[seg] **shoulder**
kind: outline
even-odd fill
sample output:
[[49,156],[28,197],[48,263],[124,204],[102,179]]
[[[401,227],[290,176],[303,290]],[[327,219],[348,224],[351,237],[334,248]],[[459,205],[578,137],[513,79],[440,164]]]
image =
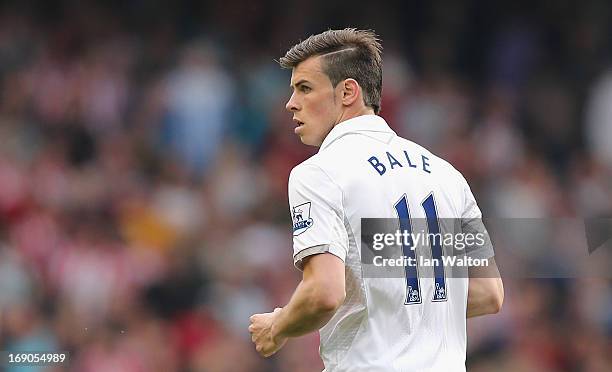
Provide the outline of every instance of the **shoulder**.
[[442,171],[439,176],[442,183],[448,188],[457,193],[459,199],[463,201],[463,205],[466,205],[473,197],[468,181],[458,169],[448,161],[432,153],[428,150],[421,146],[417,145],[427,152],[428,152],[431,159],[437,163],[437,167]]
[[294,196],[298,195],[305,196],[309,195],[313,198],[318,198],[333,199],[335,204],[342,204],[343,194],[342,188],[338,184],[330,175],[328,171],[324,165],[317,162],[315,157],[311,157],[293,168],[289,176],[288,188],[290,200]]
[[331,179],[329,176],[329,171],[328,167],[326,163],[322,158],[321,154],[315,154],[301,163],[295,166],[291,171],[289,177],[290,183],[292,180],[296,181],[312,179],[313,177],[317,179],[322,178],[327,178]]
[[415,142],[409,140],[405,138],[398,136],[398,139],[406,143],[410,147],[412,147],[417,150],[416,152],[426,155],[429,161],[436,164],[436,168],[440,170],[444,178],[448,181],[455,181],[459,183],[466,182],[464,177],[460,171],[458,170],[448,161],[436,154],[435,154],[425,147]]

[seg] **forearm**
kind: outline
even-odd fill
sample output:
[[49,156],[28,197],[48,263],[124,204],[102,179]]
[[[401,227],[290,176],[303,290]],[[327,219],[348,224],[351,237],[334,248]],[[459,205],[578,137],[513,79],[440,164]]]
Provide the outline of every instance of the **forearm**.
[[275,337],[297,337],[318,330],[328,322],[334,314],[337,308],[335,304],[326,303],[320,299],[325,298],[325,295],[316,292],[320,290],[321,286],[318,286],[314,283],[302,281],[297,287],[288,304],[282,308],[281,312],[272,326],[272,332]]
[[500,311],[503,301],[503,285],[500,278],[470,278],[467,306],[467,318],[489,314],[493,314]]
[[467,313],[467,318],[479,316],[488,314],[490,311],[491,303],[490,299],[485,290],[482,286],[478,286],[470,285],[468,290]]

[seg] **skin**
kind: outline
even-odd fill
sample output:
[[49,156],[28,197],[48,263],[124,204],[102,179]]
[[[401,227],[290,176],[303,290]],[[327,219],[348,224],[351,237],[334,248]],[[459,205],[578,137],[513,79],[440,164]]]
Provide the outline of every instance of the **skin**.
[[[276,308],[273,312],[253,315],[250,319],[249,331],[259,353],[265,357],[271,356],[281,348],[289,337],[297,337],[317,330],[325,325],[345,300],[345,271],[344,264],[337,256],[327,253],[310,256],[304,260],[303,277],[287,305],[282,308]],[[333,127],[339,123],[361,115],[373,115],[375,110],[365,105],[361,88],[355,79],[346,79],[333,86],[329,78],[323,71],[320,55],[304,60],[293,69],[291,80],[292,95],[286,105],[286,109],[293,114],[293,118],[296,125],[295,132],[304,144],[319,147]]]
[[[269,357],[283,347],[289,337],[297,337],[318,330],[328,322],[345,300],[345,265],[337,256],[327,253],[308,256],[304,261],[303,277],[287,305],[272,312],[251,315],[249,331],[258,353],[265,357]],[[291,80],[292,94],[285,108],[292,113],[296,126],[294,130],[304,144],[319,147],[333,127],[339,123],[358,116],[374,114],[374,110],[364,104],[362,89],[355,79],[346,79],[340,82],[334,87],[321,67],[321,57],[315,56],[300,63],[293,70]],[[498,312],[503,300],[503,288],[501,280],[484,275],[476,280],[470,279],[468,299],[468,317]]]
[[269,357],[278,351],[285,343],[289,337],[297,337],[317,330],[324,326],[331,318],[344,301],[345,297],[345,275],[344,264],[337,256],[327,253],[310,256],[305,260],[303,278],[297,287],[289,302],[285,307],[275,309],[272,313],[256,314],[251,316],[249,330],[258,353],[265,357]]
[[489,258],[489,266],[475,267],[469,268],[469,283],[468,292],[467,315],[468,318],[484,315],[498,313],[501,309],[504,298],[504,292],[503,283],[500,276],[498,268],[495,262],[494,258]]
[[[293,70],[291,80],[292,95],[286,105],[286,109],[292,113],[296,125],[295,132],[304,144],[314,146],[320,146],[326,136],[336,124],[361,115],[374,114],[373,109],[366,106],[363,100],[362,90],[355,79],[347,79],[340,82],[334,87],[329,78],[323,71],[321,64],[322,57],[316,56],[308,59],[297,65]],[[297,126],[299,121],[304,125]]]

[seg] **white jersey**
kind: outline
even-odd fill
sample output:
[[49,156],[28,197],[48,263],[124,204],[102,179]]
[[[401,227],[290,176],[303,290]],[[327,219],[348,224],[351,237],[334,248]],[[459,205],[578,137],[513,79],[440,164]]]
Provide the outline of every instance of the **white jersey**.
[[[418,281],[418,292],[409,286],[406,278],[369,278],[364,276],[361,264],[361,218],[397,218],[403,208],[409,210],[410,218],[426,218],[428,204],[440,218],[480,218],[481,214],[467,183],[461,174],[448,163],[417,144],[397,136],[380,116],[366,114],[338,124],[327,135],[318,153],[294,168],[289,178],[289,202],[293,221],[294,259],[296,267],[301,268],[302,259],[310,255],[327,252],[335,255],[345,262],[346,300],[329,322],[320,331],[320,351],[326,372],[465,371],[466,343],[466,314],[468,278],[446,278],[443,294],[436,290],[434,278],[411,278]],[[490,245],[482,255],[484,259],[494,255]]]

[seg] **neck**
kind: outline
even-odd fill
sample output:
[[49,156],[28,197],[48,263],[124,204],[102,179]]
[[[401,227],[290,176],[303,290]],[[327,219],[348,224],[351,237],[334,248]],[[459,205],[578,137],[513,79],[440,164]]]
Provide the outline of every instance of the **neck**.
[[364,107],[366,106],[356,109],[348,109],[342,112],[340,116],[338,121],[335,123],[337,124],[342,122],[359,116],[366,115],[374,115],[374,110],[368,107]]

